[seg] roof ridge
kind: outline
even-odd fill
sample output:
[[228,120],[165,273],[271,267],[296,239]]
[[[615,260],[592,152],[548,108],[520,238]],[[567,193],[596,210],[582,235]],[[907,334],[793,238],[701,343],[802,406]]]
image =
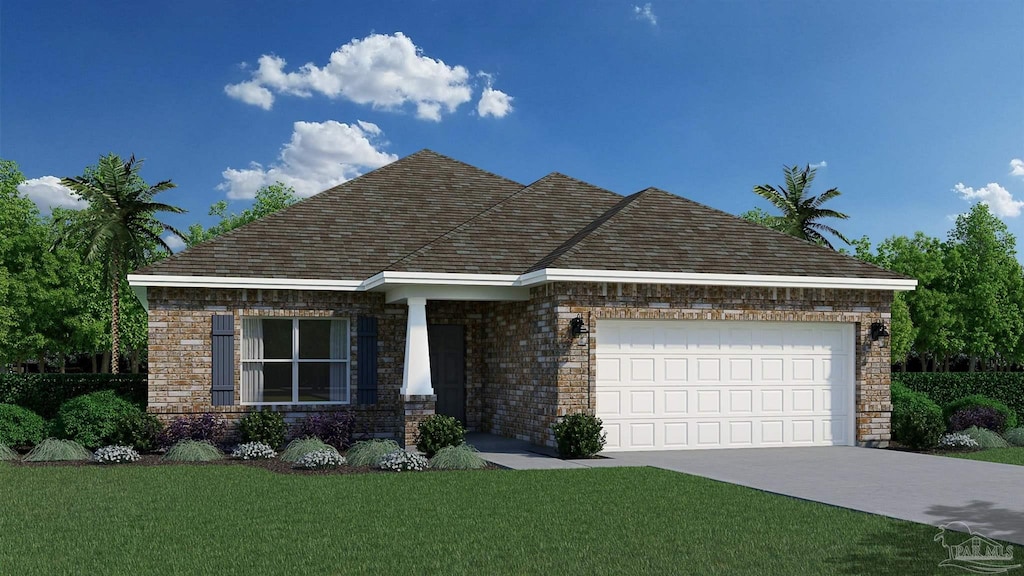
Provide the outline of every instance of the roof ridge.
[[582,246],[586,240],[611,220],[624,213],[628,213],[637,205],[637,201],[653,189],[648,188],[626,197],[613,207],[581,229],[572,237],[539,261],[527,271],[529,272],[542,269],[547,267],[564,256],[576,253]]
[[506,177],[470,164],[440,153],[428,148],[424,148],[406,157],[408,158],[425,153],[429,153],[433,155],[489,176],[491,176],[519,186],[523,186],[523,184]]
[[557,174],[553,172],[546,175],[528,185],[523,187],[473,216],[423,245],[406,255],[390,263],[387,267],[389,269],[400,264],[407,263],[420,256],[424,255],[434,246],[443,240],[450,238],[455,234],[465,229],[472,223],[490,213],[497,208],[520,195],[539,183]]
[[733,219],[752,224],[758,225],[772,233],[779,235],[783,237],[802,242],[817,249],[824,250],[831,254],[843,257],[875,268],[882,271],[889,272],[893,271],[873,263],[860,259],[853,255],[844,253],[789,234],[748,220],[743,217],[685,197],[654,187],[649,187],[643,191],[658,192],[720,214],[725,215]]

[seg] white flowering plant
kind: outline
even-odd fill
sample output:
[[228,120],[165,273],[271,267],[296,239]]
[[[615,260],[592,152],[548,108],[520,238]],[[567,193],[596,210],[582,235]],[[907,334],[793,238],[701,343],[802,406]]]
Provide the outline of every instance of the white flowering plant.
[[306,454],[294,463],[294,467],[309,470],[320,470],[333,468],[346,464],[346,459],[333,450],[318,450]]
[[939,440],[938,445],[938,449],[953,450],[966,450],[979,448],[979,443],[973,438],[967,434],[961,433],[944,434]]
[[130,446],[116,445],[110,445],[97,449],[93,456],[94,461],[101,464],[117,464],[137,462],[141,458],[137,451]]
[[426,457],[403,450],[399,450],[390,453],[382,457],[378,463],[378,467],[383,470],[399,472],[404,471],[421,471],[427,469],[429,463]]
[[257,460],[272,459],[276,457],[277,453],[267,444],[260,442],[249,442],[238,445],[231,454],[233,458],[244,460]]

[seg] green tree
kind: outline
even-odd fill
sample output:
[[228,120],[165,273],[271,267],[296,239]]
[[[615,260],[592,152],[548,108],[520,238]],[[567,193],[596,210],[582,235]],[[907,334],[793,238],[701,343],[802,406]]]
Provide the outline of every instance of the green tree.
[[176,187],[169,179],[150,186],[146,185],[139,174],[142,164],[133,157],[126,162],[113,153],[100,158],[98,165],[81,176],[64,178],[62,183],[87,201],[89,205],[77,227],[77,232],[84,238],[83,251],[86,262],[99,261],[103,263],[104,280],[110,289],[111,303],[111,371],[118,373],[119,350],[120,294],[126,271],[150,259],[151,247],[155,246],[170,253],[171,249],[160,235],[162,230],[184,237],[174,228],[155,217],[158,212],[183,213],[183,208],[153,201],[154,195]]
[[1024,319],[1021,308],[1022,270],[1016,258],[1015,239],[1004,223],[994,216],[985,204],[976,204],[969,213],[958,217],[954,229],[950,232],[945,262],[948,273],[948,289],[954,312],[954,329],[963,339],[963,352],[970,357],[970,370],[974,372],[979,362],[991,361],[994,369],[1015,361],[1020,362],[1020,339],[1024,332]]
[[192,246],[223,234],[229,231],[264,217],[296,203],[300,200],[292,187],[277,183],[260,188],[257,192],[253,206],[239,213],[227,213],[228,205],[226,201],[220,201],[212,205],[208,215],[220,217],[220,222],[205,230],[200,223],[195,223],[190,226],[184,238],[188,247]]
[[891,364],[900,364],[902,371],[906,371],[913,342],[916,338],[918,330],[913,324],[904,292],[894,292],[890,323],[891,327],[890,350]]
[[816,174],[816,170],[807,165],[802,169],[796,166],[784,167],[785,184],[778,189],[770,185],[759,185],[754,187],[753,192],[767,200],[780,211],[782,215],[768,215],[770,219],[763,223],[772,228],[796,237],[823,245],[835,249],[823,233],[830,234],[849,244],[844,235],[834,228],[820,221],[826,218],[849,219],[846,214],[822,207],[824,203],[841,195],[837,188],[830,189],[818,196],[810,195],[809,191]]

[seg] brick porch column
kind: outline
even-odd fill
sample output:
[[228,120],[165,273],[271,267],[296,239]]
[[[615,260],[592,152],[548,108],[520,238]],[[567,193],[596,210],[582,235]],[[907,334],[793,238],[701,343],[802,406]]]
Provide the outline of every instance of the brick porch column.
[[419,423],[429,416],[435,414],[436,395],[401,395],[404,409],[404,437],[398,440],[407,450],[415,447]]

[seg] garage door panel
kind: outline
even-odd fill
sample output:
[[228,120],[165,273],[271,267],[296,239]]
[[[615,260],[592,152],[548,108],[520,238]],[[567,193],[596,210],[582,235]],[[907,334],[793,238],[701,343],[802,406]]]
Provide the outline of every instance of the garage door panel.
[[[709,448],[776,445],[849,444],[852,438],[852,356],[853,332],[850,324],[771,323],[716,321],[603,321],[598,322],[597,365],[597,410],[609,434],[606,450]],[[609,332],[614,338],[609,344],[604,338]]]

